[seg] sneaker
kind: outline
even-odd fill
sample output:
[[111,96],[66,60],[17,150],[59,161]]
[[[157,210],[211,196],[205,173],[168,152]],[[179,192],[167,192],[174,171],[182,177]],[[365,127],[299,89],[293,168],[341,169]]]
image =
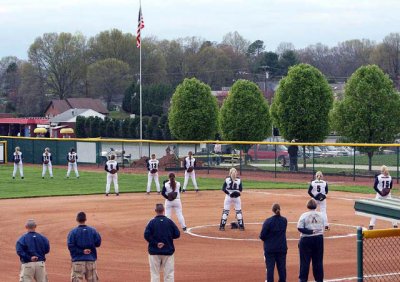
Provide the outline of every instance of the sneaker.
[[79,179],[79,176],[75,177],[78,179]]
[[219,229],[221,231],[225,231],[225,227],[224,226],[220,226]]
[[162,194],[160,193],[162,192],[157,192],[158,195]]
[[44,177],[41,178],[44,179]]
[[186,232],[187,232],[187,227],[183,227],[183,231]]
[[374,226],[370,225],[368,228],[368,230],[373,230],[374,228]]
[[183,188],[182,193],[185,193],[186,191],[186,189],[184,189]]
[[119,193],[116,193],[116,196],[119,196]]
[[393,228],[398,228],[398,225],[394,225]]
[[330,227],[329,226],[325,226],[324,230],[325,228],[325,231],[329,231],[330,229]]
[[23,175],[21,178],[22,179],[24,179]]
[[246,230],[245,229],[244,226],[239,226],[239,230],[242,231]]
[[195,192],[198,193],[199,191],[199,189],[196,189]]
[[107,194],[106,192],[105,196],[109,196],[108,192]]
[[15,179],[15,177],[12,177],[12,179]]
[[146,192],[147,195],[150,195],[150,192]]
[[67,179],[69,179],[69,176],[66,176]]

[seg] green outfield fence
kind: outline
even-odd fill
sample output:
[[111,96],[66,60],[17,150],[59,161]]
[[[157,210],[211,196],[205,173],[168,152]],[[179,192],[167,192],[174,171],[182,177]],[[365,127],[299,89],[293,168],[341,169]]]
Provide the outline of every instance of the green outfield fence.
[[358,228],[357,233],[357,256],[358,276],[357,281],[400,281],[400,229],[368,230],[362,230],[362,228]]
[[[241,173],[264,173],[277,177],[286,176],[295,173],[309,174],[311,179],[317,170],[323,171],[324,175],[340,175],[354,179],[362,177],[370,178],[375,175],[383,164],[388,166],[392,176],[399,182],[400,154],[399,148],[400,144],[365,144],[343,143],[295,143],[299,146],[298,167],[297,173],[290,171],[290,161],[288,156],[287,147],[292,143],[284,142],[275,142],[274,140],[261,142],[227,141],[180,141],[172,140],[168,141],[88,138],[81,139],[77,138],[64,139],[58,138],[35,138],[0,136],[0,140],[7,142],[7,153],[8,159],[12,158],[13,151],[16,146],[20,147],[23,154],[25,163],[41,164],[41,156],[45,147],[50,147],[53,157],[53,163],[57,165],[66,164],[66,155],[70,148],[76,148],[79,156],[79,163],[102,165],[111,151],[117,155],[117,160],[123,165],[124,169],[132,169],[143,166],[143,160],[154,153],[161,162],[164,168],[174,170],[182,169],[182,161],[189,151],[193,151],[194,155],[201,165],[198,169],[203,169],[209,172],[213,170],[227,170],[233,166],[237,167]],[[370,170],[366,151],[369,147],[376,149],[373,156]],[[215,143],[222,144],[222,153],[214,153]]]

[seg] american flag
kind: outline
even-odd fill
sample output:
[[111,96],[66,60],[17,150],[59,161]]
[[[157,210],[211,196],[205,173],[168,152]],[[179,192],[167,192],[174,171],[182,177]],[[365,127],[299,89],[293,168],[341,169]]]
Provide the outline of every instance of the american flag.
[[140,48],[141,46],[141,29],[145,28],[144,27],[144,22],[141,8],[140,6],[138,18],[137,37],[136,35],[137,43],[137,48]]

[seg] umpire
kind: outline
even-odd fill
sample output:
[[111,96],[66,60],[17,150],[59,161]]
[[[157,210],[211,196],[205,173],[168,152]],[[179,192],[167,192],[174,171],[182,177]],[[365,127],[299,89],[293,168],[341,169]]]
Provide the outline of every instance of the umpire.
[[99,281],[96,264],[97,256],[96,248],[101,246],[101,237],[95,228],[86,225],[86,214],[80,211],[77,215],[76,220],[79,224],[76,228],[72,229],[68,235],[67,242],[71,257],[72,262],[71,279],[72,282],[79,282],[85,279],[90,282],[95,282]]
[[311,260],[313,265],[313,275],[316,282],[322,282],[324,277],[323,264],[323,258],[324,248],[323,235],[325,223],[322,213],[316,211],[317,205],[316,201],[314,199],[310,199],[307,204],[309,211],[302,214],[297,225],[298,230],[301,234],[299,245],[300,267],[299,282],[307,282]]
[[156,217],[149,221],[144,232],[144,237],[149,244],[148,245],[149,260],[151,277],[151,282],[160,282],[160,269],[163,268],[164,276],[164,282],[174,282],[174,256],[175,248],[173,242],[173,240],[180,237],[180,232],[175,223],[164,215],[164,206],[161,204],[156,204],[155,213],[156,211]]
[[261,232],[259,237],[264,243],[264,254],[267,272],[266,277],[266,282],[274,282],[274,269],[276,264],[279,276],[279,282],[286,282],[286,267],[287,243],[286,237],[287,223],[287,219],[281,216],[280,211],[281,209],[279,204],[275,203],[272,207],[273,216],[265,220],[263,224]]
[[26,223],[25,228],[27,229],[27,233],[26,233],[19,238],[16,244],[16,251],[20,258],[21,263],[20,280],[18,281],[24,282],[31,281],[44,282],[48,281],[47,275],[45,267],[45,255],[50,252],[50,247],[48,239],[44,236],[40,234],[35,231],[37,225],[33,219],[29,219]]

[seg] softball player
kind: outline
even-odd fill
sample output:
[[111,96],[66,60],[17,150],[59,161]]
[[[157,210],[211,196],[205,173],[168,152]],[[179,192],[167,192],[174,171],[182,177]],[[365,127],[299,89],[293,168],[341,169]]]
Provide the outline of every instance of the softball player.
[[150,194],[152,180],[154,179],[156,186],[156,188],[159,195],[160,193],[160,186],[158,174],[159,161],[156,159],[156,155],[152,153],[151,158],[147,163],[148,175],[147,190],[147,194]]
[[320,212],[322,213],[324,217],[325,227],[324,227],[327,232],[330,229],[327,216],[327,212],[326,211],[327,208],[326,197],[321,200],[316,196],[320,194],[321,194],[325,196],[328,194],[328,184],[326,181],[322,180],[323,175],[321,171],[317,171],[315,176],[316,178],[315,180],[311,182],[308,190],[308,194],[315,200],[317,204],[320,208]]
[[72,167],[73,168],[75,172],[76,177],[79,178],[79,173],[77,167],[77,160],[78,158],[77,153],[76,153],[74,148],[71,148],[70,152],[67,154],[68,168],[66,177],[69,178]]
[[233,204],[236,212],[236,217],[238,221],[239,230],[244,230],[244,225],[241,207],[241,201],[240,194],[242,191],[242,184],[241,179],[237,177],[237,171],[235,168],[231,168],[229,172],[229,176],[226,178],[222,188],[222,191],[226,194],[224,202],[224,206],[221,220],[219,230],[224,231],[227,220],[230,210],[231,203]]
[[188,153],[188,157],[185,158],[184,163],[185,172],[183,190],[182,189],[183,194],[186,190],[186,189],[188,182],[190,176],[191,178],[196,192],[200,191],[197,185],[194,168],[196,167],[196,162],[195,158],[192,157],[193,154],[190,150]]
[[42,156],[43,169],[42,172],[42,179],[44,179],[45,174],[48,168],[51,179],[52,177],[53,179],[52,164],[52,156],[50,152],[50,149],[47,147],[44,152]]
[[[180,183],[175,180],[175,174],[170,172],[169,176],[169,180],[164,181],[163,186],[162,193],[161,193],[164,198],[166,198],[165,205],[165,216],[169,218],[171,218],[171,213],[173,208],[174,209],[179,222],[184,232],[185,231],[187,230],[184,217],[182,211],[182,206],[181,202],[180,197],[181,188]],[[168,194],[172,192],[176,192],[177,194],[176,198],[172,200],[168,200]]]
[[115,155],[111,155],[110,158],[111,159],[107,161],[105,165],[105,171],[107,171],[107,175],[106,192],[106,196],[108,196],[110,191],[111,183],[112,181],[114,184],[114,190],[116,194],[116,196],[119,196],[118,176],[118,172],[119,168],[117,161],[115,159]]
[[[380,174],[375,177],[374,188],[374,189],[377,193],[375,199],[391,199],[391,192],[389,192],[386,196],[383,192],[383,189],[387,188],[391,190],[393,186],[392,178],[389,173],[387,166],[383,165],[381,168],[381,174]],[[376,222],[376,217],[372,215],[369,226],[369,230],[373,230]],[[396,221],[392,221],[393,228],[398,228],[398,222]]]
[[13,154],[14,163],[14,167],[12,177],[14,180],[15,178],[18,167],[20,173],[21,179],[24,179],[23,169],[22,156],[22,152],[20,151],[20,147],[16,146],[18,147],[15,147],[15,151]]

